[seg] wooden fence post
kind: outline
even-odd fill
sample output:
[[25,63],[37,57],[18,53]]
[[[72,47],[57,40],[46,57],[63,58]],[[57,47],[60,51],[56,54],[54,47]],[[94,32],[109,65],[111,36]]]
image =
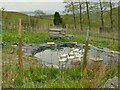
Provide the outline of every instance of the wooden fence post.
[[86,66],[87,64],[87,57],[88,45],[89,33],[89,29],[86,34],[86,41],[85,50],[83,62],[83,71]]
[[22,36],[21,32],[22,34],[21,25],[21,19],[19,19],[19,24],[18,37],[18,64],[20,69],[22,66]]

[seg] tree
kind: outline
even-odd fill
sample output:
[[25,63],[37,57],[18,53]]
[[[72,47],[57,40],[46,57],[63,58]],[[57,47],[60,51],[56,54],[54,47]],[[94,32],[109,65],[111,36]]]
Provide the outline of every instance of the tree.
[[40,18],[45,15],[47,15],[41,10],[35,10],[34,12],[36,17],[40,17]]
[[71,1],[73,0],[67,0],[63,3],[67,4],[65,5],[65,9],[64,12],[66,13],[70,13],[71,15],[71,12],[73,16],[74,28],[76,28],[76,18],[75,14],[77,10],[78,12],[77,7],[79,6],[75,5],[78,3],[76,2]]
[[86,1],[86,5],[87,9],[86,7],[87,11],[88,21],[88,29],[90,30],[91,29],[90,22],[89,10],[89,6],[87,0]]
[[[111,0],[110,0],[109,4],[110,2],[110,15],[111,25],[111,29],[113,32],[113,16],[112,18],[113,14],[112,16],[113,13],[112,8],[114,5],[112,7],[112,3]],[[113,44],[114,42],[114,31],[113,33]]]
[[74,28],[76,28],[76,23],[75,12],[74,4],[75,3],[71,2],[73,13],[74,24]]
[[101,0],[99,0],[101,13],[101,23],[102,29],[104,29],[104,25],[103,16],[103,8]]
[[59,12],[55,12],[54,16],[54,20],[52,21],[54,21],[54,25],[58,26],[61,25],[62,25],[62,18],[60,16]]
[[83,30],[82,23],[82,11],[81,2],[79,0],[79,9],[80,15],[79,13],[80,21],[80,29]]
[[110,14],[111,26],[111,31],[113,28],[113,23],[112,12],[112,4],[111,0],[110,1]]

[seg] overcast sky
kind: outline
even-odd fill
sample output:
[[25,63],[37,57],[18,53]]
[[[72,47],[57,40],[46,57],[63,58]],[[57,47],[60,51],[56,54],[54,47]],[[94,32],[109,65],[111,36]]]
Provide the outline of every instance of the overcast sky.
[[3,8],[4,6],[5,10],[9,10],[12,11],[10,10],[15,11],[33,11],[38,9],[43,10],[59,11],[63,11],[64,9],[64,4],[61,2],[4,2],[2,5]]
[[[64,6],[63,1],[65,0],[0,0],[0,5],[6,9],[4,10],[15,11],[33,11],[38,9],[43,10],[58,11],[63,11],[64,10]],[[97,1],[95,0],[87,0],[90,1]],[[111,0],[114,1],[119,1],[117,0]],[[106,1],[110,1],[108,0],[103,0]],[[72,1],[77,1],[75,0],[74,0]],[[81,1],[86,1],[84,0],[83,0]]]

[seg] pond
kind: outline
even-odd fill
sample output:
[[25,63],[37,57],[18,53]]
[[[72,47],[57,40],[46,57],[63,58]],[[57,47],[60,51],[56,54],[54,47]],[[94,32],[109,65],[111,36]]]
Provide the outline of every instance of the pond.
[[[59,58],[61,55],[65,55],[67,54],[68,56],[66,58],[70,56],[69,53],[76,49],[83,50],[85,49],[85,44],[81,44],[65,43],[56,43],[58,44],[50,45],[46,44],[32,45],[27,45],[29,44],[23,45],[23,48],[25,52],[30,53],[36,57],[37,57],[37,58],[42,65],[50,67],[48,66],[52,65],[55,66],[57,68],[64,67],[68,67],[75,66],[79,65],[83,63],[84,53],[84,52],[79,55],[83,55],[82,56],[81,58],[75,58],[70,60],[66,59],[68,60],[64,62],[60,62]],[[106,48],[101,48],[90,45],[89,46],[89,47],[87,55],[87,61],[89,65],[91,65],[95,62],[100,62],[98,63],[106,64],[114,62],[118,62],[119,61],[119,57],[120,53],[115,51],[110,50]]]
[[[53,65],[60,66],[59,64],[59,60],[58,57],[60,57],[60,54],[65,55],[63,54],[68,54],[71,50],[72,52],[72,48],[68,47],[61,47],[61,49],[57,49],[57,48],[53,50],[51,49],[47,49],[43,51],[37,53],[33,56],[37,57],[40,62],[41,63],[46,66],[48,65],[52,65],[51,64]],[[98,51],[93,49],[89,49],[88,51],[88,55],[87,59],[89,64],[91,64],[95,62],[103,63],[104,64],[113,62],[117,62],[118,60],[118,54],[114,54],[101,51]],[[72,60],[68,60],[65,64],[64,68],[65,67],[73,66],[71,63]],[[101,59],[101,61],[97,61],[93,60],[96,58]],[[83,57],[81,60],[81,64],[83,61]],[[73,60],[75,61],[74,58]]]

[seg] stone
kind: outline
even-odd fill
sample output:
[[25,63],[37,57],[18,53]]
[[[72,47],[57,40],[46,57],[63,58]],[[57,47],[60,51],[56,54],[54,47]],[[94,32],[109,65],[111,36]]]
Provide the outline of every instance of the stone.
[[49,68],[53,67],[54,68],[59,69],[59,66],[57,65],[52,64],[54,65],[51,64],[45,64],[45,66]]
[[47,42],[47,44],[52,45],[56,43],[53,42]]
[[80,44],[75,44],[76,47],[78,47],[82,48],[83,46]]
[[59,43],[58,42],[57,47],[63,47],[65,45],[63,43]]
[[103,88],[118,88],[118,84],[119,82],[118,81],[120,80],[116,75],[114,78],[110,79],[107,80],[104,85]]
[[69,43],[77,44],[77,42],[71,42]]
[[71,65],[80,65],[81,64],[80,60],[72,60],[71,63]]
[[11,45],[11,46],[16,48],[17,47],[19,46],[17,45]]
[[95,57],[93,58],[89,58],[92,60],[96,62],[99,61],[103,61],[103,59],[99,57]]
[[78,42],[66,42],[64,43],[63,43],[65,47],[72,47],[76,46],[76,43]]

